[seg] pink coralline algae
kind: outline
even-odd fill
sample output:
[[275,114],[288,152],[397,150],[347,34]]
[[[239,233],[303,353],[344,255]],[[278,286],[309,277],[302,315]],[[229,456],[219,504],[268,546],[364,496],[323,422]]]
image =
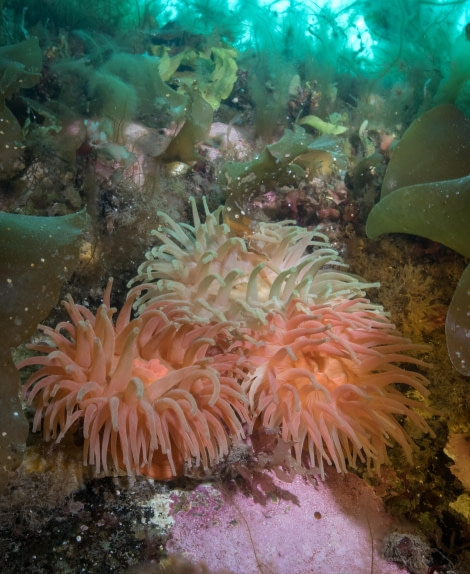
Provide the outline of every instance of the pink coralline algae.
[[210,571],[227,570],[233,574],[396,574],[404,573],[398,566],[383,559],[380,554],[382,539],[396,527],[391,517],[386,514],[382,502],[362,480],[351,474],[341,476],[332,472],[327,481],[314,484],[298,475],[290,485],[267,477],[265,487],[271,490],[264,504],[256,503],[253,498],[237,490],[231,492],[211,485],[201,485],[184,500],[176,500],[173,510],[175,523],[167,548],[169,552],[183,555],[194,563],[204,562]]

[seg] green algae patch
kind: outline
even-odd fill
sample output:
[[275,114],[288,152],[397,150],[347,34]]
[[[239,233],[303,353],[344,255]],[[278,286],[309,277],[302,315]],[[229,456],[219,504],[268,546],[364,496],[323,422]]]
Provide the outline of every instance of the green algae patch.
[[308,174],[313,176],[317,173],[329,174],[333,165],[338,169],[345,169],[345,157],[341,147],[340,140],[332,136],[323,136],[316,138],[309,134],[300,126],[296,126],[294,130],[286,129],[281,139],[273,144],[267,145],[258,157],[246,162],[227,161],[222,165],[219,180],[225,189],[227,218],[231,221],[239,221],[244,217],[251,218],[250,203],[258,196],[276,187],[295,185]]
[[227,47],[213,47],[206,51],[199,52],[192,48],[186,48],[182,51],[174,55],[170,55],[170,49],[165,46],[156,46],[151,49],[152,54],[158,57],[158,64],[159,74],[164,83],[175,79],[181,84],[190,88],[197,83],[201,95],[215,112],[220,106],[221,101],[229,97],[237,78],[238,67],[236,61],[237,53],[235,49]]
[[37,38],[30,38],[22,42],[0,47],[0,176],[0,180],[7,180],[17,172],[22,167],[21,160],[24,148],[22,129],[15,116],[6,105],[6,100],[14,95],[18,90],[35,86],[39,80],[42,66],[42,53]]
[[320,133],[328,135],[339,135],[344,133],[348,128],[344,126],[338,124],[326,122],[317,116],[313,115],[309,115],[304,117],[299,120],[299,125],[307,125],[319,131]]
[[57,302],[62,284],[68,279],[78,264],[81,236],[87,225],[88,216],[83,212],[61,217],[40,217],[0,213],[0,297],[1,301],[0,316],[0,488],[8,472],[19,464],[21,445],[26,439],[28,428],[18,399],[19,377],[11,357],[10,348],[17,346],[35,332],[38,322],[46,317]]
[[308,150],[308,144],[313,140],[312,136],[308,136],[301,127],[293,131],[286,129],[283,136],[278,142],[266,146],[259,156],[248,162],[227,161],[222,165],[219,179],[226,191],[226,209],[229,220],[238,220],[247,215],[250,219],[249,205],[257,196],[277,185],[291,185],[303,178],[306,171],[301,167],[292,163],[295,158]]
[[214,64],[214,69],[206,85],[201,88],[201,92],[203,97],[211,106],[214,111],[219,108],[221,101],[229,97],[237,78],[237,72],[238,68],[236,62],[237,53],[234,49],[212,47],[212,57]]
[[196,144],[204,140],[208,135],[213,118],[213,108],[198,93],[194,93],[188,106],[185,122],[180,130],[170,143],[162,156],[163,161],[170,162],[179,161],[189,164],[197,160],[199,156],[195,148]]
[[39,44],[38,39],[33,37],[19,43],[0,47],[0,92],[2,98],[9,99],[19,88],[31,88],[39,81],[42,65],[42,54]]

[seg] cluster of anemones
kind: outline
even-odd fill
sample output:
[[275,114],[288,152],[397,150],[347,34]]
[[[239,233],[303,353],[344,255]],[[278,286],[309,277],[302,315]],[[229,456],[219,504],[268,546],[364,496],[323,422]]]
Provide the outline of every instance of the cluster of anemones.
[[[83,425],[84,461],[107,473],[109,459],[117,469],[164,478],[182,474],[184,464],[208,467],[226,456],[231,442],[239,440],[255,424],[278,432],[283,441],[291,442],[299,464],[305,460],[323,476],[325,463],[343,472],[358,459],[380,466],[387,458],[386,449],[395,439],[410,459],[412,441],[396,417],[405,417],[421,430],[431,431],[416,409],[423,404],[404,395],[395,385],[403,384],[425,396],[427,380],[419,373],[402,369],[400,363],[422,364],[408,353],[420,349],[398,334],[380,307],[363,298],[368,284],[344,271],[345,265],[324,236],[288,223],[260,223],[243,237],[236,236],[224,221],[222,207],[211,213],[205,206],[205,220],[202,224],[193,200],[194,226],[179,224],[159,213],[165,224],[154,232],[160,241],[140,267],[126,303],[114,323],[110,301],[110,284],[96,316],[70,299],[64,303],[72,322],[42,329],[52,343],[31,346],[46,355],[27,359],[18,366],[43,365],[25,384],[25,397],[36,409],[34,431],[42,425],[46,439],[60,440],[75,423]],[[131,320],[131,306],[135,306],[137,317]]]

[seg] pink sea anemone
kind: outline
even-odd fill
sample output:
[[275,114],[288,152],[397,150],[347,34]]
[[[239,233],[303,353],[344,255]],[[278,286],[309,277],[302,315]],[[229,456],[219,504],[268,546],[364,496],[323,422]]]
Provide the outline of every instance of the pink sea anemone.
[[224,208],[220,207],[211,213],[205,203],[205,223],[201,222],[194,200],[191,198],[194,226],[185,223],[179,224],[163,213],[158,213],[164,224],[152,233],[159,239],[159,244],[146,254],[146,261],[140,265],[137,276],[130,281],[131,294],[137,297],[136,307],[141,311],[154,305],[176,304],[191,316],[199,320],[214,321],[227,320],[250,325],[266,324],[266,314],[275,309],[284,309],[292,297],[319,303],[334,297],[349,299],[363,296],[366,288],[378,284],[368,284],[356,277],[344,272],[346,266],[323,234],[295,226],[291,222],[259,223],[243,237],[236,236],[224,221]]
[[412,441],[397,419],[396,415],[405,417],[421,430],[433,433],[426,422],[415,410],[423,407],[423,403],[400,392],[395,384],[400,383],[425,396],[427,380],[419,373],[402,369],[398,364],[406,362],[423,366],[422,362],[405,353],[419,348],[400,336],[389,321],[367,299],[337,300],[327,304],[305,306],[303,301],[291,300],[285,313],[273,312],[265,329],[251,332],[247,343],[247,353],[256,369],[243,383],[254,417],[267,429],[279,429],[283,441],[293,443],[297,461],[300,465],[307,453],[310,465],[324,477],[326,464],[335,466],[338,472],[346,472],[347,466],[355,467],[357,459],[378,466],[387,461],[387,448],[394,440],[400,444],[411,463]]
[[[241,391],[240,384],[244,374],[239,355],[231,350],[231,337],[226,324],[202,326],[188,322],[178,310],[165,315],[158,311],[151,311],[136,319],[129,319],[133,298],[127,301],[114,323],[112,319],[116,310],[110,307],[111,281],[95,317],[86,307],[76,304],[69,295],[64,305],[72,321],[60,323],[54,330],[46,326],[40,327],[47,339],[45,343],[30,345],[32,349],[46,354],[25,359],[18,366],[42,365],[26,382],[23,391],[28,404],[36,408],[33,426],[34,432],[42,426],[45,439],[59,442],[76,423],[82,425],[84,440],[84,464],[95,465],[97,472],[109,473],[108,463],[110,459],[115,471],[123,470],[129,474],[143,474],[165,479],[183,473],[183,464],[207,467],[216,463],[229,452],[229,440],[243,437],[242,425],[248,418],[246,400]],[[179,322],[173,320],[176,313]]]

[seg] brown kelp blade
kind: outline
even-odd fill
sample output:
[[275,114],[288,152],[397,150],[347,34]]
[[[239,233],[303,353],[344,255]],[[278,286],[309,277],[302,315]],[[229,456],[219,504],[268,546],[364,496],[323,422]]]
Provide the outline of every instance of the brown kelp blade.
[[439,242],[453,249],[466,257],[470,257],[470,175],[458,179],[436,182],[418,184],[398,189],[382,198],[374,207],[369,214],[366,225],[366,232],[369,238],[373,238],[385,233],[395,232],[413,234]]
[[470,120],[455,105],[448,104],[438,106],[422,114],[408,128],[393,153],[385,175],[381,191],[381,199],[397,190],[414,185],[455,179],[463,177],[470,173]]

